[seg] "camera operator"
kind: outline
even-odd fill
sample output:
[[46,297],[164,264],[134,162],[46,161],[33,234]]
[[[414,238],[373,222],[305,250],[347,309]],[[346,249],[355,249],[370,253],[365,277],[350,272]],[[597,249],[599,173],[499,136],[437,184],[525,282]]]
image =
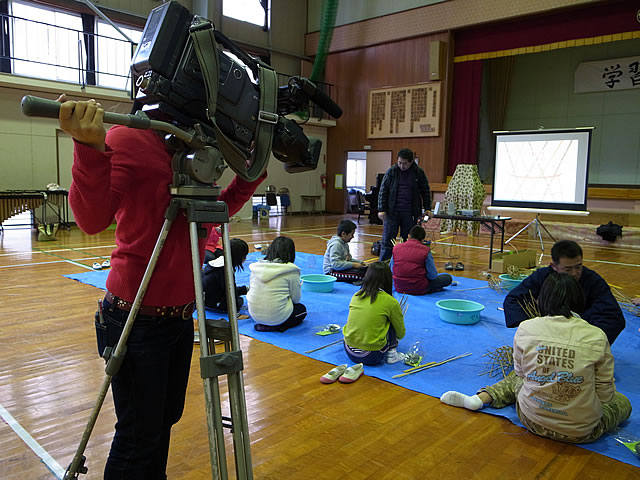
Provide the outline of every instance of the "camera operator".
[[[117,221],[116,243],[106,284],[108,290],[95,322],[98,347],[101,356],[106,346],[116,346],[164,221],[164,214],[170,200],[169,186],[172,180],[171,152],[167,150],[161,134],[151,130],[140,130],[116,125],[107,132],[103,124],[104,111],[96,101],[68,101],[62,94],[59,116],[60,128],[74,138],[74,156],[69,201],[79,227],[87,234],[99,233]],[[117,419],[115,433],[104,472],[104,479],[165,479],[171,427],[180,419],[183,411],[193,347],[194,284],[187,216],[180,213],[172,225],[129,337],[124,361],[111,383]],[[228,204],[230,211],[235,211],[251,197],[267,172],[253,183],[236,177],[218,198]],[[202,259],[206,238],[202,238],[199,246]]]

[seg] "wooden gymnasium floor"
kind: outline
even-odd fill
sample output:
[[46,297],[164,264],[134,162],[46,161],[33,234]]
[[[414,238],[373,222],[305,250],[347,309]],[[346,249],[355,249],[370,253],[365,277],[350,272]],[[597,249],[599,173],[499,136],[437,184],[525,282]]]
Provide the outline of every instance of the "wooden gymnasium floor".
[[[584,479],[640,479],[640,469],[585,450],[536,437],[504,419],[441,405],[439,400],[366,376],[350,386],[322,385],[318,378],[330,369],[330,365],[242,336],[245,367],[245,380],[254,472],[256,479],[509,479],[513,478]],[[63,278],[63,274],[86,272],[94,261],[108,258],[114,245],[113,230],[91,237],[75,229],[58,233],[56,242],[35,242],[30,230],[11,230],[0,234],[0,405],[61,466],[66,469],[79,441],[103,376],[103,361],[96,356],[93,317],[100,290]],[[170,479],[210,479],[202,384],[198,366],[199,349],[195,347],[185,415],[173,431],[168,472]],[[279,233],[293,237],[298,251],[322,254],[341,216],[295,216],[272,218],[257,225],[247,221],[232,225],[232,235],[245,239],[250,244],[270,242]],[[629,295],[640,294],[640,250],[585,246],[585,263]],[[4,420],[0,425],[0,479],[36,480],[54,478],[42,461]],[[444,235],[433,251],[439,270],[452,255],[467,266],[462,275],[477,278],[487,269],[488,236]],[[100,479],[112,434],[114,416],[110,393],[87,448],[89,474],[80,478]],[[370,226],[364,218],[350,247],[357,258],[371,258],[369,245],[381,235],[381,226]],[[517,237],[516,246],[537,248],[538,242]],[[230,472],[234,472],[232,454],[227,455]],[[640,328],[640,321],[627,328]],[[548,252],[552,241],[545,240]],[[232,439],[227,435],[228,452]]]

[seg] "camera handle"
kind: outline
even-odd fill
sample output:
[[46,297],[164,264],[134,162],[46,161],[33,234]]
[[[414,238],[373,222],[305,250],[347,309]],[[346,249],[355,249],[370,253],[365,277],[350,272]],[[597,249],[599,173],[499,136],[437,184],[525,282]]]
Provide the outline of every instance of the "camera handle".
[[[229,219],[226,203],[215,200],[217,187],[213,187],[210,198],[173,197],[165,214],[165,221],[142,279],[119,341],[107,363],[104,379],[95,404],[76,452],[62,480],[77,480],[79,473],[87,473],[84,452],[111,383],[112,378],[117,372],[126,353],[126,344],[159,257],[174,220],[180,210],[185,210],[188,220],[201,355],[200,359],[201,373],[204,382],[205,402],[210,452],[212,479],[228,479],[223,426],[232,431],[237,479],[253,479],[244,384],[242,373],[243,367],[237,320],[237,311],[228,224]],[[226,291],[229,319],[229,323],[219,320],[206,320],[204,306],[199,240],[200,223],[221,223],[225,268]],[[222,416],[220,391],[218,381],[219,375],[227,375],[231,418]],[[215,338],[223,340],[225,347],[225,353],[216,354],[214,343]]]
[[[114,124],[127,126],[131,128],[142,129],[152,129],[166,132],[174,136],[189,146],[195,149],[201,148],[208,145],[212,145],[216,142],[203,133],[201,129],[197,128],[191,129],[187,131],[166,122],[151,119],[140,110],[135,114],[122,114],[110,112],[105,112],[103,122],[109,124]],[[24,115],[31,117],[53,118],[58,119],[59,115],[59,111],[61,103],[55,100],[48,99],[29,95],[25,95],[21,101],[21,108]]]

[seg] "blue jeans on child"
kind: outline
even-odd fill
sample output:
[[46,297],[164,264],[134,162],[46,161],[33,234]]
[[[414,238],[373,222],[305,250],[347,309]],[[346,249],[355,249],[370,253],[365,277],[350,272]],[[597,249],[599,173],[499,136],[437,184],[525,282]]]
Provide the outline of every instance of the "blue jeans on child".
[[362,363],[365,365],[373,366],[383,362],[389,349],[397,348],[398,344],[397,336],[394,328],[390,325],[387,335],[387,343],[382,349],[374,351],[368,351],[350,347],[345,341],[344,346],[345,350],[350,360],[356,363]]
[[[123,479],[150,480],[165,479],[171,428],[182,416],[193,348],[193,318],[167,318],[138,315],[128,338],[125,358],[118,373],[112,378],[112,390],[117,419],[114,436],[103,476],[107,480]],[[112,309],[106,301],[103,305],[103,324],[96,313],[96,329],[99,355],[103,353],[105,346],[115,347],[120,336],[129,312],[119,309]]]

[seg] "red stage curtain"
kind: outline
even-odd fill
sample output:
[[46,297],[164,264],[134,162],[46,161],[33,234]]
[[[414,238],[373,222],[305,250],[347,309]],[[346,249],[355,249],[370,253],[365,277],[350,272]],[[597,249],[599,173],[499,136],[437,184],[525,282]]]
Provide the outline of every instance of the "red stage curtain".
[[[638,7],[637,0],[622,0],[586,5],[582,8],[568,8],[531,17],[483,25],[455,32],[455,56],[488,52],[587,37],[638,30],[638,24],[636,18]],[[449,144],[449,156],[447,174],[452,177],[457,165],[463,163],[477,164],[477,150],[482,72],[482,61],[476,60],[454,64],[453,90]]]
[[449,146],[449,155],[447,175],[452,176],[458,164],[477,164],[477,158],[479,123],[479,116],[483,62],[479,60],[454,64],[454,79],[452,100],[451,123]]
[[639,7],[637,0],[624,0],[588,4],[579,8],[571,8],[548,12],[540,15],[473,27],[455,33],[455,56],[503,50],[569,40],[638,30],[637,12]]

